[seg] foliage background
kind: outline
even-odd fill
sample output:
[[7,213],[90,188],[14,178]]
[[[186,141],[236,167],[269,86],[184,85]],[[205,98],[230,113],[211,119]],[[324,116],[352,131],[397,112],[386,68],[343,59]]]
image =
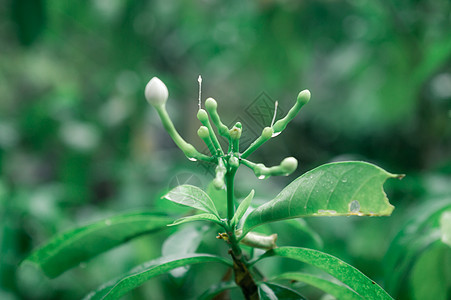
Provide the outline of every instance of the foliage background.
[[[239,174],[238,195],[245,195],[254,185],[260,199],[276,195],[288,182],[311,168],[333,160],[356,159],[373,162],[393,173],[407,173],[405,180],[385,185],[391,201],[397,207],[391,218],[316,218],[307,220],[324,238],[324,250],[349,262],[380,283],[384,283],[383,258],[390,242],[412,210],[422,204],[450,198],[451,160],[451,2],[444,0],[418,0],[280,1],[270,0],[248,1],[135,1],[101,0],[90,1],[10,0],[0,4],[0,253],[0,299],[77,299],[103,282],[139,263],[160,255],[164,234],[140,238],[50,282],[31,272],[18,272],[17,265],[31,250],[63,230],[124,211],[145,207],[163,210],[168,206],[159,200],[161,195],[179,181],[185,181],[193,171],[196,184],[205,187],[209,179],[208,170],[198,164],[186,161],[165,133],[154,110],[143,99],[143,88],[151,76],[158,76],[168,85],[170,96],[168,107],[181,134],[198,147],[203,147],[195,133],[199,125],[195,117],[199,74],[203,77],[203,95],[218,99],[221,116],[229,124],[264,92],[271,99],[279,101],[281,110],[290,108],[299,90],[310,88],[313,99],[282,135],[254,154],[254,159],[273,166],[286,156],[295,156],[301,162],[298,171],[290,177],[258,181],[246,172]],[[200,284],[200,278],[192,276],[183,283],[175,283],[167,277],[154,280],[129,296],[135,299],[144,298],[150,291],[164,297],[172,296],[164,288],[170,286],[173,293],[187,293],[188,286]],[[290,239],[279,232],[281,244],[314,247],[307,238]],[[206,235],[202,251],[217,247],[213,231]],[[262,129],[248,122],[251,136]],[[212,281],[222,277],[212,273]]]

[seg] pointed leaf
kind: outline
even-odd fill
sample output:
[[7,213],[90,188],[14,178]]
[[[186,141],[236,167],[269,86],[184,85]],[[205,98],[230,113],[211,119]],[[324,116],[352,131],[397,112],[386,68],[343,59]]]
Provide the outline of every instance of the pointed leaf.
[[440,216],[446,211],[451,210],[451,204],[448,197],[443,198],[433,198],[426,202],[410,213],[410,218],[402,227],[390,244],[385,256],[383,265],[385,270],[385,287],[395,298],[406,292],[404,288],[406,285],[403,281],[410,271],[415,261],[420,255],[426,249],[442,237],[439,226],[440,220]]
[[414,263],[409,280],[410,285],[409,292],[411,299],[417,300],[426,299],[442,300],[451,299],[451,290],[448,289],[451,283],[451,279],[447,276],[450,271],[451,263],[451,248],[439,241],[437,241],[425,250]]
[[254,190],[252,190],[248,196],[241,202],[236,211],[233,217],[231,222],[232,226],[237,225],[240,220],[246,212],[249,207],[254,196]]
[[[201,226],[196,226],[196,224],[191,224],[178,230],[169,236],[164,242],[162,246],[162,256],[183,255],[191,253],[195,253],[203,239],[203,235],[210,228],[204,224]],[[175,278],[183,278],[189,270],[189,267],[181,267],[170,271],[171,276]]]
[[211,299],[225,291],[232,289],[238,288],[238,287],[235,282],[231,281],[229,282],[221,282],[218,284],[212,286],[196,299],[201,300],[207,300]]
[[118,299],[123,295],[132,290],[138,287],[153,277],[166,273],[176,268],[188,265],[203,263],[208,263],[215,262],[224,264],[231,267],[232,265],[230,261],[224,258],[207,254],[192,254],[178,257],[164,257],[144,264],[136,268],[120,278],[111,281],[102,286],[97,290],[87,295],[84,299]]
[[273,279],[286,279],[292,281],[297,281],[305,283],[315,287],[333,296],[337,299],[347,299],[354,300],[365,299],[356,293],[348,287],[314,275],[305,273],[296,273],[285,273],[278,276]]
[[441,238],[441,241],[451,247],[451,210],[450,210],[443,213],[440,218],[440,229],[442,234]]
[[290,288],[277,284],[265,282],[266,283],[259,283],[258,288],[258,292],[261,300],[301,300],[306,299],[296,291]]
[[190,216],[181,218],[176,220],[171,224],[167,225],[169,226],[173,226],[189,222],[200,221],[204,220],[213,222],[221,226],[225,226],[224,225],[221,220],[218,219],[218,217],[212,214],[205,213],[203,214],[194,215]]
[[247,218],[242,233],[247,233],[251,229],[264,223],[286,219],[310,216],[341,216],[358,215],[379,216],[391,214],[393,207],[389,202],[382,188],[384,182],[389,178],[402,177],[398,175],[391,174],[376,166],[365,162],[339,162],[326,164],[306,173],[292,182],[285,188],[272,200],[255,209]]
[[253,263],[257,262],[265,258],[275,256],[285,257],[307,263],[323,270],[343,282],[360,295],[369,299],[392,299],[389,294],[380,287],[377,283],[373,281],[358,270],[350,265],[333,256],[316,250],[303,248],[291,247],[281,247],[268,251]]
[[49,242],[31,254],[25,261],[33,263],[40,267],[46,275],[52,278],[57,276],[69,269],[93,257],[114,247],[124,243],[138,236],[167,228],[167,224],[171,222],[170,218],[148,212],[136,212],[116,216],[85,226],[66,232],[55,237]]
[[258,287],[258,291],[259,299],[264,300],[278,300],[278,299],[274,291],[267,285],[262,283]]
[[190,185],[180,185],[175,188],[162,197],[179,204],[187,206],[202,210],[208,213],[212,213],[219,218],[219,215],[214,204],[208,195],[204,191],[197,187]]

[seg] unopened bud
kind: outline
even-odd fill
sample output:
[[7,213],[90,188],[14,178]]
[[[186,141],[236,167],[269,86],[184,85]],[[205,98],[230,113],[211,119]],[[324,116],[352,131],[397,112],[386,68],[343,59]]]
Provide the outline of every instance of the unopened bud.
[[237,168],[239,167],[239,161],[237,157],[234,156],[230,157],[229,162],[229,163],[232,167]]
[[212,98],[208,98],[205,103],[205,106],[208,111],[216,110],[217,108],[217,104],[216,100],[215,100]]
[[166,86],[159,78],[155,77],[153,77],[148,83],[145,88],[145,97],[149,104],[150,104],[155,107],[159,107],[164,106],[168,98],[168,90]]
[[258,233],[250,232],[241,240],[241,243],[251,247],[258,248],[266,250],[268,250],[276,248],[277,246],[276,247],[277,234],[273,234],[269,236],[263,235]]
[[203,109],[199,109],[198,114],[197,112],[197,117],[201,123],[208,121],[208,116],[207,112]]
[[301,91],[298,95],[297,100],[300,103],[298,104],[304,105],[309,102],[311,95],[310,91],[306,89],[306,90]]
[[205,126],[201,126],[198,130],[197,132],[199,137],[202,139],[206,139],[209,138],[210,134],[209,136],[209,131],[207,127]]
[[242,130],[239,128],[235,126],[230,130],[229,129],[229,134],[231,139],[234,140],[239,140],[241,136]]
[[270,127],[265,127],[262,132],[261,136],[266,140],[270,139],[274,133],[274,130]]
[[285,173],[290,174],[295,171],[298,165],[298,162],[296,158],[292,157],[287,157],[289,158],[285,158],[281,163],[280,166]]

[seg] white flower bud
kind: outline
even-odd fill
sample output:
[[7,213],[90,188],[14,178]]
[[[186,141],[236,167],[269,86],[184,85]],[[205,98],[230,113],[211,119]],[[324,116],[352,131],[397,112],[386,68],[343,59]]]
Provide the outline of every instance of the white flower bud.
[[298,162],[296,158],[292,157],[288,157],[283,160],[280,165],[282,169],[285,173],[290,174],[295,171],[298,165]]
[[168,98],[168,90],[166,86],[159,78],[155,77],[153,77],[148,83],[146,86],[145,91],[145,96],[147,101],[153,106],[158,107],[163,106],[166,102]]

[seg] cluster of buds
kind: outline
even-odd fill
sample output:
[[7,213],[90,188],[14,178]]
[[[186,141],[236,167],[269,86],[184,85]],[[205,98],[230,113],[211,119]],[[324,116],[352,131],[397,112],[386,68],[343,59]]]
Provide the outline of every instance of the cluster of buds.
[[[198,130],[198,135],[208,147],[211,156],[200,153],[194,146],[186,142],[176,130],[167,112],[165,107],[168,97],[168,90],[165,84],[158,77],[153,77],[146,86],[145,91],[145,96],[147,100],[157,111],[160,117],[164,127],[176,144],[190,160],[201,160],[217,164],[216,175],[213,181],[214,186],[219,189],[225,187],[224,179],[227,173],[235,173],[239,166],[242,164],[252,169],[256,176],[261,179],[271,176],[282,175],[288,175],[292,173],[296,170],[298,163],[294,157],[285,158],[278,166],[266,167],[264,164],[252,162],[246,159],[250,155],[267,141],[281,133],[300,110],[310,99],[310,91],[304,90],[299,93],[295,104],[289,111],[285,117],[272,124],[268,127],[264,128],[261,134],[247,149],[240,153],[239,144],[242,132],[242,125],[239,121],[230,129],[222,123],[217,110],[218,104],[213,98],[208,98],[205,102],[205,109],[202,109],[200,102],[197,117],[201,124],[202,124]],[[216,127],[217,133],[227,139],[230,144],[226,153],[222,148],[212,124]]]

